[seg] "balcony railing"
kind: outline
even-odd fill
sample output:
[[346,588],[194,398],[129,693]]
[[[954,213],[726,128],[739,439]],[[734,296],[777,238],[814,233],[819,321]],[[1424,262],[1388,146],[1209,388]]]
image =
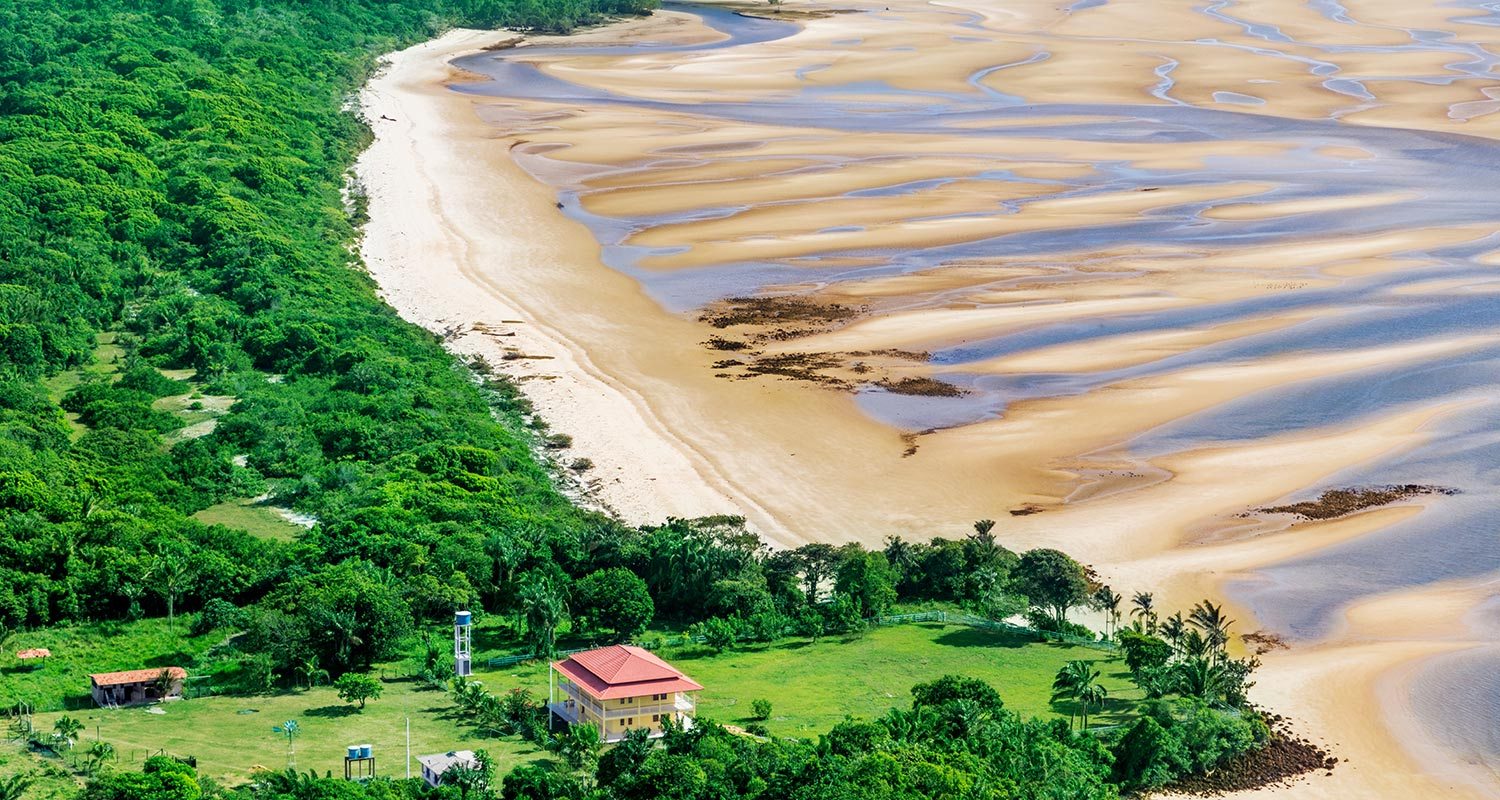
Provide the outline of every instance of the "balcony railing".
[[[660,738],[664,733],[659,723],[644,722],[623,730],[601,729],[600,734],[601,741],[608,743],[618,742],[625,739],[630,730],[647,729],[649,738]],[[587,721],[576,704],[570,706],[564,701],[548,703],[548,708],[567,724],[574,725]],[[677,718],[685,730],[691,730],[695,726],[691,715]]]
[[655,714],[673,714],[692,713],[695,709],[695,704],[691,697],[682,693],[673,693],[664,701],[650,701],[623,705],[613,704],[602,705],[587,696],[570,683],[561,683],[558,687],[565,696],[580,706],[586,707],[599,717],[605,719],[615,719]]

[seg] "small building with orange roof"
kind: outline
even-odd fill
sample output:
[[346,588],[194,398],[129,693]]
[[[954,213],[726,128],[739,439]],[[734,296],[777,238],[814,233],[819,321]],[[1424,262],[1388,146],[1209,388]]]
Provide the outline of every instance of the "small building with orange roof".
[[579,653],[552,663],[548,707],[555,718],[568,725],[591,723],[599,729],[602,742],[621,741],[631,730],[646,729],[652,737],[662,736],[665,723],[674,719],[685,727],[691,727],[696,707],[695,694],[703,687],[649,651],[631,645],[616,645]]
[[183,668],[175,667],[153,668],[90,675],[91,693],[97,705],[108,707],[141,704],[181,698],[186,672]]

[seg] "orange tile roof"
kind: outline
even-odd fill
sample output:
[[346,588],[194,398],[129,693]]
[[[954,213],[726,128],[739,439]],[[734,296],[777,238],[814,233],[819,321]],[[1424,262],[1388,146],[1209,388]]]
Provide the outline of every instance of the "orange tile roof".
[[179,667],[166,667],[134,670],[108,673],[93,674],[89,676],[95,686],[111,686],[138,683],[148,683],[159,679],[165,669],[172,679],[185,679],[186,671]]
[[597,699],[611,699],[702,690],[701,686],[650,652],[638,647],[626,645],[615,645],[572,655],[566,660],[554,662],[552,666]]
[[40,658],[47,658],[51,656],[50,650],[46,648],[33,648],[16,652],[17,659],[24,660]]

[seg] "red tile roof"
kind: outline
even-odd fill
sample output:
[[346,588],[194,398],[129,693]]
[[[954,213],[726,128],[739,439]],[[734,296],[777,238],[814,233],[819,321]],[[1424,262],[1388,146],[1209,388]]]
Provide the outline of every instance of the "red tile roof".
[[159,679],[165,669],[173,680],[186,678],[186,671],[179,667],[166,667],[134,670],[90,675],[91,680],[95,686],[110,686],[139,683],[149,683]]
[[21,660],[26,660],[40,658],[49,658],[51,655],[50,650],[46,648],[33,648],[16,652],[16,657]]
[[626,645],[616,645],[576,654],[563,661],[554,662],[552,666],[589,694],[598,699],[628,698],[649,695],[702,690],[701,686],[650,652],[638,647]]

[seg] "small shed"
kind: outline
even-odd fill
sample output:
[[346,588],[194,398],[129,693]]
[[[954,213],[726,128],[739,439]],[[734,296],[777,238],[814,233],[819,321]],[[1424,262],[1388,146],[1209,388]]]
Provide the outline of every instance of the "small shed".
[[183,668],[174,667],[152,668],[90,675],[91,693],[96,703],[102,706],[132,705],[180,698],[187,673]]
[[444,773],[454,766],[461,764],[477,769],[480,765],[473,751],[467,750],[451,751],[444,754],[439,754],[419,756],[418,760],[421,766],[421,775],[423,779],[429,786],[436,787],[441,784]]

